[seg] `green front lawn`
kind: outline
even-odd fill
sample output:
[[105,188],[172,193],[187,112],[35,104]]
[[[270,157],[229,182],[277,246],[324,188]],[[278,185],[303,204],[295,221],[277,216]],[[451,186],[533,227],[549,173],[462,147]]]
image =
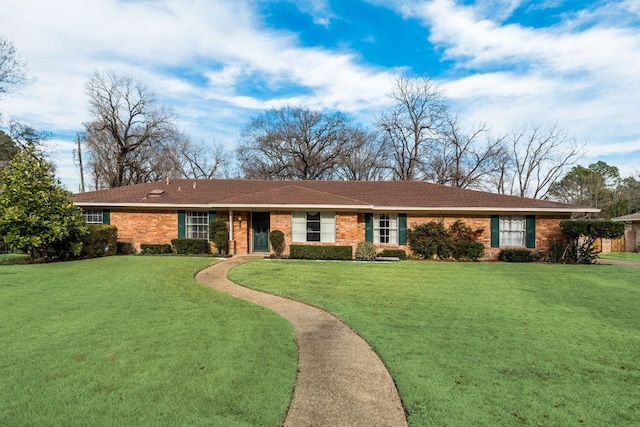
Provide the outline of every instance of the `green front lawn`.
[[599,254],[599,258],[607,259],[627,261],[640,262],[640,253],[626,252],[611,252],[609,253],[603,253]]
[[141,426],[210,425],[231,426],[280,425],[289,404],[296,376],[297,354],[293,330],[285,320],[269,311],[202,286],[194,280],[194,273],[210,263],[212,258],[164,257],[111,257],[100,259],[52,264],[0,266],[0,426],[65,425],[122,425]]
[[577,266],[534,264],[417,262],[385,263],[258,261],[238,267],[231,272],[232,279],[247,286],[309,302],[337,314],[368,341],[386,364],[397,384],[412,425],[486,426],[527,424],[563,426],[576,425],[606,426],[636,424],[640,418],[640,271],[609,266]]
[[11,253],[0,253],[0,264],[5,263],[15,262],[16,260],[20,260],[28,258],[28,256],[23,254]]

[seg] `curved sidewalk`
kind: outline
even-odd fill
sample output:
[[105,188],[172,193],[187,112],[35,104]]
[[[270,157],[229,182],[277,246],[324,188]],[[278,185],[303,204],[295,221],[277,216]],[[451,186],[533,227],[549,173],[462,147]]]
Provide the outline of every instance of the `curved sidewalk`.
[[406,426],[407,422],[402,404],[392,378],[381,361],[366,342],[338,319],[324,311],[303,303],[238,286],[226,278],[231,268],[255,258],[250,256],[236,256],[230,259],[217,263],[199,273],[196,279],[202,283],[240,298],[270,308],[288,320],[294,327],[299,353],[298,374],[293,397],[284,425],[293,426]]
[[640,262],[632,261],[615,260],[611,259],[604,259],[600,258],[597,260],[597,264],[604,265],[611,265],[625,267],[627,268],[640,269]]

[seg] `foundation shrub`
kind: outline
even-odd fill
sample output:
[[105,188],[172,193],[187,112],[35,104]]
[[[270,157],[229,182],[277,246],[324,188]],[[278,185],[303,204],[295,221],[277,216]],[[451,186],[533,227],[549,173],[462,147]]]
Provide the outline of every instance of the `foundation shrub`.
[[215,245],[217,250],[220,255],[224,255],[228,252],[229,230],[226,222],[223,219],[217,218],[210,222],[209,227],[209,238]]
[[84,237],[80,256],[83,258],[94,258],[112,255],[116,255],[117,251],[117,227],[110,225],[90,224],[87,225],[88,233]]
[[141,254],[146,255],[153,255],[172,254],[173,252],[171,244],[141,244]]
[[119,255],[131,255],[136,253],[136,251],[132,243],[130,242],[118,241],[116,244],[116,253]]
[[533,262],[539,260],[540,258],[538,255],[531,251],[524,249],[504,249],[499,252],[498,257],[499,261],[510,262]]
[[429,223],[418,225],[408,231],[408,242],[412,252],[421,256],[426,259],[431,259],[435,257],[442,260],[452,259],[459,260],[476,260],[482,256],[484,252],[484,246],[478,240],[484,231],[482,228],[474,230],[463,222],[459,220],[447,227],[446,229],[442,221],[437,222],[433,221]]
[[211,252],[208,240],[204,239],[190,239],[186,238],[184,239],[174,239],[170,242],[177,254],[185,255],[189,255],[210,254]]
[[280,230],[274,230],[270,232],[269,237],[270,243],[276,257],[280,258],[285,248],[285,238],[284,233]]
[[371,260],[375,259],[376,255],[376,249],[373,243],[364,241],[358,243],[356,249],[355,258],[358,260]]
[[382,257],[396,257],[402,260],[406,260],[407,259],[407,255],[405,250],[401,249],[385,249],[380,252],[379,252],[377,256]]
[[330,260],[352,260],[352,250],[351,246],[326,246],[304,245],[291,245],[289,259]]

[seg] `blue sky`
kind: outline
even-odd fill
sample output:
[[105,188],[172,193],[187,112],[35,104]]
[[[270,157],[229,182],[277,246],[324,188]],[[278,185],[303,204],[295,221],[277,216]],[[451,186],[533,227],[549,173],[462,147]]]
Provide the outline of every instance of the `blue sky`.
[[451,104],[467,127],[484,121],[498,134],[530,124],[558,124],[586,143],[587,153],[583,165],[601,159],[619,167],[625,176],[640,172],[640,5],[637,0],[599,1],[565,0],[305,0],[190,0],[68,0],[56,2],[41,0],[0,0],[4,20],[0,34],[12,41],[26,63],[30,81],[20,92],[0,100],[4,124],[12,117],[53,133],[48,147],[63,182],[71,191],[78,189],[79,175],[72,161],[73,140],[89,117],[83,85],[93,72],[112,70],[148,84],[160,100],[175,109],[179,127],[195,141],[218,141],[233,149],[242,126],[265,109],[290,104],[344,112],[368,126],[389,103],[388,95],[397,75],[427,75],[437,80]]

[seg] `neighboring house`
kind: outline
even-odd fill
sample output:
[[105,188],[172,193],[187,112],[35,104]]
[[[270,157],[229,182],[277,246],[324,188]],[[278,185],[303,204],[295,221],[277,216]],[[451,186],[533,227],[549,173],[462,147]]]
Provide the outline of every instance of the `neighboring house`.
[[640,212],[632,214],[623,216],[611,219],[614,221],[619,221],[625,223],[625,233],[624,237],[625,245],[625,252],[638,252],[640,249]]
[[360,241],[372,241],[378,248],[401,248],[407,250],[407,230],[418,224],[443,220],[446,226],[460,219],[475,229],[484,228],[480,241],[485,245],[485,258],[494,258],[502,248],[528,248],[540,251],[548,251],[548,241],[562,238],[558,223],[576,213],[598,212],[596,209],[553,202],[456,188],[418,181],[273,181],[251,180],[197,180],[177,179],[76,194],[74,202],[83,208],[87,222],[117,225],[119,240],[132,242],[137,249],[143,243],[167,243],[176,238],[208,238],[208,223],[215,218],[224,218],[230,225],[230,254],[241,254],[270,251],[268,233],[274,230],[284,231],[287,250],[291,244],[347,245],[355,248]]

